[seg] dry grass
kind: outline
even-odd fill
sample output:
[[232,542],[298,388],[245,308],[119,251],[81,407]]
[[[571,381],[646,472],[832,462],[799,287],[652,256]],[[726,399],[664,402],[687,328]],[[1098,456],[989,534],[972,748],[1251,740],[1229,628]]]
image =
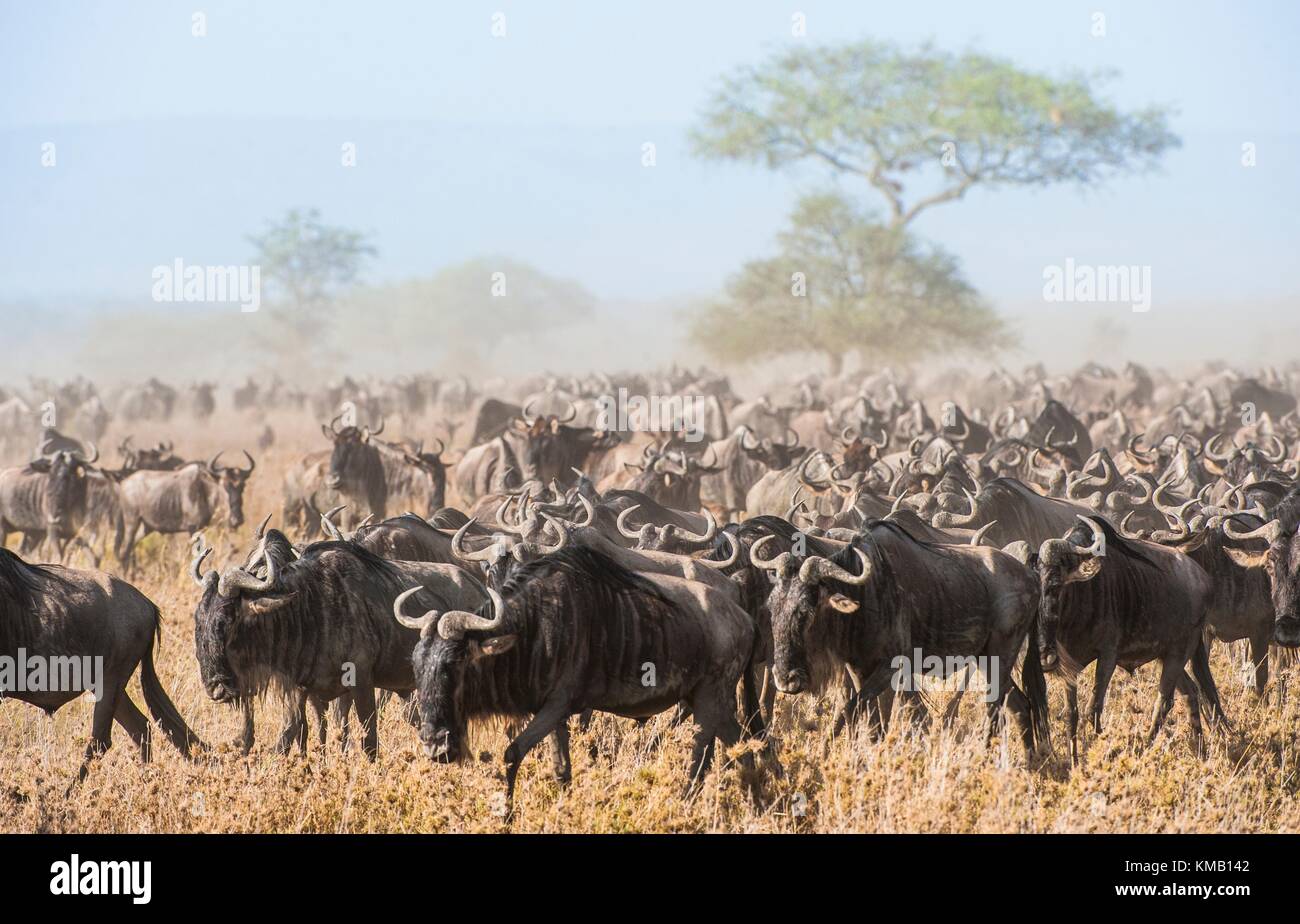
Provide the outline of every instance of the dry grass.
[[[775,738],[783,775],[761,760],[762,807],[752,804],[742,769],[734,760],[710,775],[694,800],[682,795],[692,733],[689,727],[668,729],[656,747],[651,740],[665,725],[664,716],[644,727],[603,715],[573,740],[574,782],[563,789],[552,779],[548,746],[539,746],[522,766],[512,830],[534,832],[1247,832],[1300,830],[1295,730],[1300,714],[1300,686],[1288,668],[1290,694],[1279,710],[1276,691],[1263,703],[1243,686],[1238,665],[1217,645],[1212,662],[1234,730],[1209,734],[1206,759],[1193,756],[1182,701],[1155,746],[1140,746],[1155,698],[1155,666],[1114,678],[1101,737],[1085,736],[1084,762],[1072,771],[1064,757],[1064,694],[1059,682],[1049,679],[1056,759],[1029,770],[1014,731],[986,747],[979,704],[967,702],[953,727],[924,731],[899,721],[879,743],[860,733],[830,739],[831,702],[779,698]],[[144,765],[125,734],[115,728],[115,746],[65,799],[89,733],[90,702],[80,699],[51,718],[16,701],[0,704],[0,832],[493,832],[507,830],[501,816],[503,735],[483,733],[479,760],[460,766],[434,766],[419,753],[415,733],[391,702],[380,719],[380,759],[368,763],[355,747],[342,753],[336,740],[304,757],[272,754],[281,716],[272,703],[259,708],[257,749],[246,759],[231,745],[240,729],[236,711],[211,703],[201,689],[192,644],[194,587],[183,574],[184,539],[147,541],[137,585],[161,606],[165,622],[158,672],[182,713],[214,752],[194,763],[185,762],[156,729],[154,762]],[[251,522],[278,508],[279,470],[292,453],[282,450],[263,460],[246,504]],[[215,530],[209,537],[232,554],[248,539]],[[216,427],[193,454],[215,445],[223,428]],[[1081,685],[1081,703],[1090,695],[1090,672]],[[143,707],[135,679],[130,694]]]

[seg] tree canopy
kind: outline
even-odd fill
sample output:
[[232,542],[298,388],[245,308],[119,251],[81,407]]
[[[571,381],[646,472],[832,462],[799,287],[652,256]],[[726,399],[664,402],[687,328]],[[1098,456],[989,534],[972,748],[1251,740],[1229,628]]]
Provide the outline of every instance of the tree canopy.
[[824,194],[801,199],[787,228],[778,237],[778,254],[748,263],[728,281],[727,297],[709,304],[692,319],[692,333],[704,348],[723,361],[744,361],[804,350],[827,356],[833,372],[839,372],[845,355],[852,350],[869,359],[910,360],[936,353],[1006,347],[1014,341],[1004,324],[962,275],[957,259],[937,246],[924,244],[904,229],[892,227],[837,195]]
[[355,282],[367,258],[374,256],[376,251],[361,232],[323,224],[318,209],[302,210],[289,210],[283,219],[270,223],[262,235],[251,235],[248,239],[256,248],[254,260],[283,302],[278,308],[277,316],[291,325],[300,335],[319,334],[324,319],[335,298]]
[[884,42],[866,41],[843,46],[800,48],[773,56],[761,65],[741,69],[724,79],[710,100],[691,140],[695,152],[704,157],[760,162],[774,169],[798,162],[815,162],[837,175],[864,179],[888,204],[890,225],[906,225],[928,207],[962,198],[971,187],[1044,186],[1056,183],[1096,184],[1116,174],[1153,168],[1165,152],[1181,143],[1168,127],[1169,110],[1156,106],[1124,113],[1099,97],[1099,87],[1110,75],[1077,75],[1061,79],[1026,71],[1004,60],[971,51],[955,55],[924,46],[912,52]]

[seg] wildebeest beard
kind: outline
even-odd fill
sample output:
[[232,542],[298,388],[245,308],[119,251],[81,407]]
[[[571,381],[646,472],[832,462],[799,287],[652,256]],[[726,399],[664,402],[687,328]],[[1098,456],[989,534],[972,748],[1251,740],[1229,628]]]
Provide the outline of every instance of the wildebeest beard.
[[[444,640],[435,629],[422,636],[414,651],[413,660],[420,696],[421,736],[427,743],[437,731],[451,734],[451,760],[465,755],[465,740],[470,724],[525,718],[538,711],[549,693],[566,677],[575,677],[588,667],[633,677],[641,671],[640,659],[634,656],[640,639],[622,637],[620,620],[603,618],[619,609],[623,595],[633,593],[667,609],[673,606],[652,583],[591,548],[572,546],[517,568],[501,588],[505,614],[491,636],[515,636],[514,646],[500,655],[478,656],[474,647],[487,640],[482,631],[471,631],[462,638]],[[613,660],[597,666],[583,659],[603,654]],[[483,618],[494,614],[491,600],[476,611]]]

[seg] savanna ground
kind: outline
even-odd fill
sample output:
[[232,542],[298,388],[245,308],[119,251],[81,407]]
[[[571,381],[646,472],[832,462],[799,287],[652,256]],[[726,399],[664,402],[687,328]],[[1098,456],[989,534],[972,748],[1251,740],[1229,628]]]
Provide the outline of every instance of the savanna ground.
[[[1029,770],[1013,724],[986,746],[982,705],[969,694],[952,726],[895,721],[883,741],[872,741],[864,729],[831,739],[834,700],[779,697],[774,739],[783,774],[759,757],[760,806],[751,801],[746,773],[733,758],[711,773],[694,799],[683,795],[692,728],[667,728],[666,715],[645,725],[599,715],[589,730],[572,736],[573,781],[566,789],[553,781],[548,744],[537,747],[521,767],[512,824],[502,819],[504,733],[496,729],[477,732],[473,762],[446,767],[428,762],[394,701],[380,716],[380,756],[372,764],[353,746],[343,753],[332,729],[328,748],[278,757],[272,749],[282,719],[276,702],[259,703],[256,748],[245,759],[234,744],[241,724],[237,710],[212,703],[203,691],[193,649],[193,610],[198,591],[187,575],[186,537],[151,537],[142,544],[136,584],[161,607],[165,623],[156,665],[164,685],[191,726],[212,749],[193,763],[185,761],[155,728],[153,762],[144,765],[126,735],[115,726],[113,747],[69,794],[89,733],[91,703],[83,697],[51,718],[22,702],[0,702],[0,832],[939,832],[1288,832],[1300,830],[1297,726],[1300,722],[1300,667],[1276,672],[1264,702],[1245,686],[1240,661],[1223,645],[1214,646],[1212,664],[1233,728],[1207,731],[1206,759],[1194,756],[1182,699],[1153,747],[1141,746],[1155,700],[1156,665],[1112,680],[1102,736],[1084,731],[1082,764],[1069,768],[1063,684],[1050,677],[1054,757]],[[226,560],[250,548],[252,530],[267,512],[279,513],[280,473],[298,453],[326,445],[305,412],[292,423],[276,420],[278,446],[262,456],[245,500],[248,523],[236,533],[210,528],[208,538]],[[177,439],[178,451],[193,459],[237,448],[261,427],[233,419]],[[1092,669],[1080,681],[1080,701],[1086,716]],[[138,706],[145,705],[135,678],[127,689]],[[154,434],[139,427],[137,445]]]

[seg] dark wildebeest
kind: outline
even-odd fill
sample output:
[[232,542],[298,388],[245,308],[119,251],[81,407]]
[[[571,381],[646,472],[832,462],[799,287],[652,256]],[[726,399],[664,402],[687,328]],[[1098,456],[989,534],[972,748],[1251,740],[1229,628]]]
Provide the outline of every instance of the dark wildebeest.
[[0,545],[4,544],[7,534],[12,531],[23,532],[22,548],[25,554],[49,541],[61,559],[68,543],[74,540],[86,517],[89,473],[98,457],[97,449],[89,459],[68,450],[62,450],[22,467],[0,471]]
[[182,533],[193,534],[208,526],[224,502],[229,527],[236,530],[243,522],[243,491],[256,466],[253,457],[244,451],[250,466],[246,469],[219,466],[220,452],[206,466],[194,462],[174,471],[137,471],[122,479],[117,487],[121,513],[113,552],[129,571],[131,567],[137,535]]
[[823,690],[846,668],[861,699],[868,702],[926,666],[913,663],[915,651],[942,659],[944,675],[967,669],[977,657],[992,691],[988,704],[991,738],[1004,703],[1018,716],[1026,754],[1033,756],[1035,730],[1047,744],[1046,689],[1035,647],[1029,646],[1022,669],[1023,693],[1011,674],[1022,644],[1036,623],[1038,590],[1032,573],[1014,558],[995,549],[932,544],[916,540],[895,523],[873,519],[847,548],[830,558],[786,552],[769,561],[761,558],[762,539],[749,549],[755,564],[773,572],[775,581],[769,597],[774,649],[773,676],[778,689],[788,694]]
[[[491,603],[474,612],[427,612],[413,658],[419,689],[420,737],[429,758],[447,762],[464,759],[469,721],[502,717],[529,721],[505,751],[507,803],[512,799],[518,769],[527,752],[546,736],[555,733],[557,768],[568,774],[567,718],[590,708],[630,718],[648,718],[682,703],[691,709],[699,726],[689,771],[694,785],[711,764],[715,738],[731,746],[742,736],[735,709],[735,689],[750,664],[754,646],[753,622],[740,608],[706,585],[658,575],[635,574],[595,550],[573,546],[525,565],[511,576],[500,595],[490,588]],[[755,695],[747,683],[747,713]]]
[[160,633],[160,613],[154,604],[131,585],[101,572],[29,564],[0,547],[0,656],[15,663],[21,650],[29,663],[39,661],[45,665],[45,690],[33,690],[28,676],[25,690],[0,686],[0,698],[11,697],[34,705],[51,714],[89,689],[97,694],[92,721],[92,737],[77,779],[85,778],[90,760],[110,747],[112,724],[115,719],[141,749],[142,760],[150,760],[152,727],[124,689],[139,664],[140,682],[147,707],[176,747],[188,757],[191,746],[201,746],[165,692],[154,669],[153,646]]
[[[1175,517],[1178,529],[1171,531],[1157,531],[1152,538],[1187,555],[1205,570],[1213,583],[1213,594],[1207,614],[1206,633],[1208,639],[1216,639],[1228,643],[1246,639],[1249,644],[1255,694],[1263,696],[1268,678],[1268,653],[1274,631],[1275,615],[1268,578],[1261,568],[1250,568],[1251,552],[1224,534],[1222,526],[1229,521],[1243,532],[1258,529],[1265,522],[1253,514],[1237,513],[1217,519],[1206,528],[1191,533],[1181,517]],[[1121,523],[1120,532],[1128,538],[1146,538],[1141,534],[1129,533]]]
[[567,416],[530,416],[528,407],[497,438],[469,449],[456,466],[454,476],[457,491],[464,503],[471,504],[484,494],[490,493],[510,469],[514,470],[520,483],[536,480],[549,485],[553,479],[566,488],[573,483],[573,469],[583,467],[590,454],[618,444],[618,434],[603,430],[568,425],[576,417],[577,409],[572,406]]
[[934,527],[944,529],[955,527],[977,529],[995,523],[988,533],[988,539],[994,546],[1001,547],[1020,539],[1035,547],[1050,538],[1056,538],[1075,524],[1077,515],[1093,512],[1090,508],[1063,500],[1039,495],[1023,483],[1013,478],[997,478],[985,485],[976,496],[965,493],[971,512],[963,514],[942,510],[934,514],[931,522]]
[[1239,565],[1263,572],[1267,576],[1275,617],[1272,637],[1274,642],[1286,648],[1300,647],[1300,532],[1296,529],[1300,520],[1300,492],[1292,491],[1279,505],[1275,512],[1278,517],[1252,529],[1237,528],[1230,520],[1222,525],[1225,536],[1237,543],[1262,542],[1265,548],[1250,547],[1243,549],[1232,547],[1224,550]]
[[[1041,591],[1038,646],[1045,670],[1063,669],[1067,686],[1072,760],[1077,760],[1077,676],[1089,663],[1097,662],[1091,711],[1093,730],[1099,734],[1107,689],[1116,665],[1131,671],[1155,659],[1161,662],[1158,703],[1146,740],[1153,742],[1172,707],[1175,688],[1186,697],[1196,750],[1202,750],[1199,696],[1205,696],[1215,718],[1223,716],[1202,633],[1213,592],[1211,579],[1201,567],[1182,553],[1157,544],[1127,539],[1099,516],[1079,516],[1080,521],[1061,538],[1047,540],[1039,547],[1036,563],[1026,554],[1027,562],[1038,569]],[[1190,660],[1195,681],[1184,670]]]
[[322,432],[333,444],[324,485],[347,501],[358,516],[372,515],[381,520],[386,516],[388,488],[383,462],[379,449],[370,439],[383,431],[383,421],[374,432],[368,427],[347,426],[340,430],[334,427],[340,418],[336,418],[327,425],[321,425]]
[[[418,634],[393,620],[394,600],[404,601],[403,590],[420,584],[423,605],[449,609],[476,607],[484,600],[483,587],[457,566],[432,563],[385,561],[353,542],[322,541],[307,547],[297,559],[285,535],[271,528],[247,567],[253,570],[265,563],[265,578],[240,568],[201,573],[204,551],[193,561],[190,574],[203,590],[195,612],[196,653],[205,690],[216,703],[242,703],[264,692],[271,683],[299,694],[299,712],[309,697],[319,704],[349,696],[362,730],[366,756],[376,756],[375,689],[408,694],[415,686],[410,657]],[[305,725],[298,743],[305,746]]]

